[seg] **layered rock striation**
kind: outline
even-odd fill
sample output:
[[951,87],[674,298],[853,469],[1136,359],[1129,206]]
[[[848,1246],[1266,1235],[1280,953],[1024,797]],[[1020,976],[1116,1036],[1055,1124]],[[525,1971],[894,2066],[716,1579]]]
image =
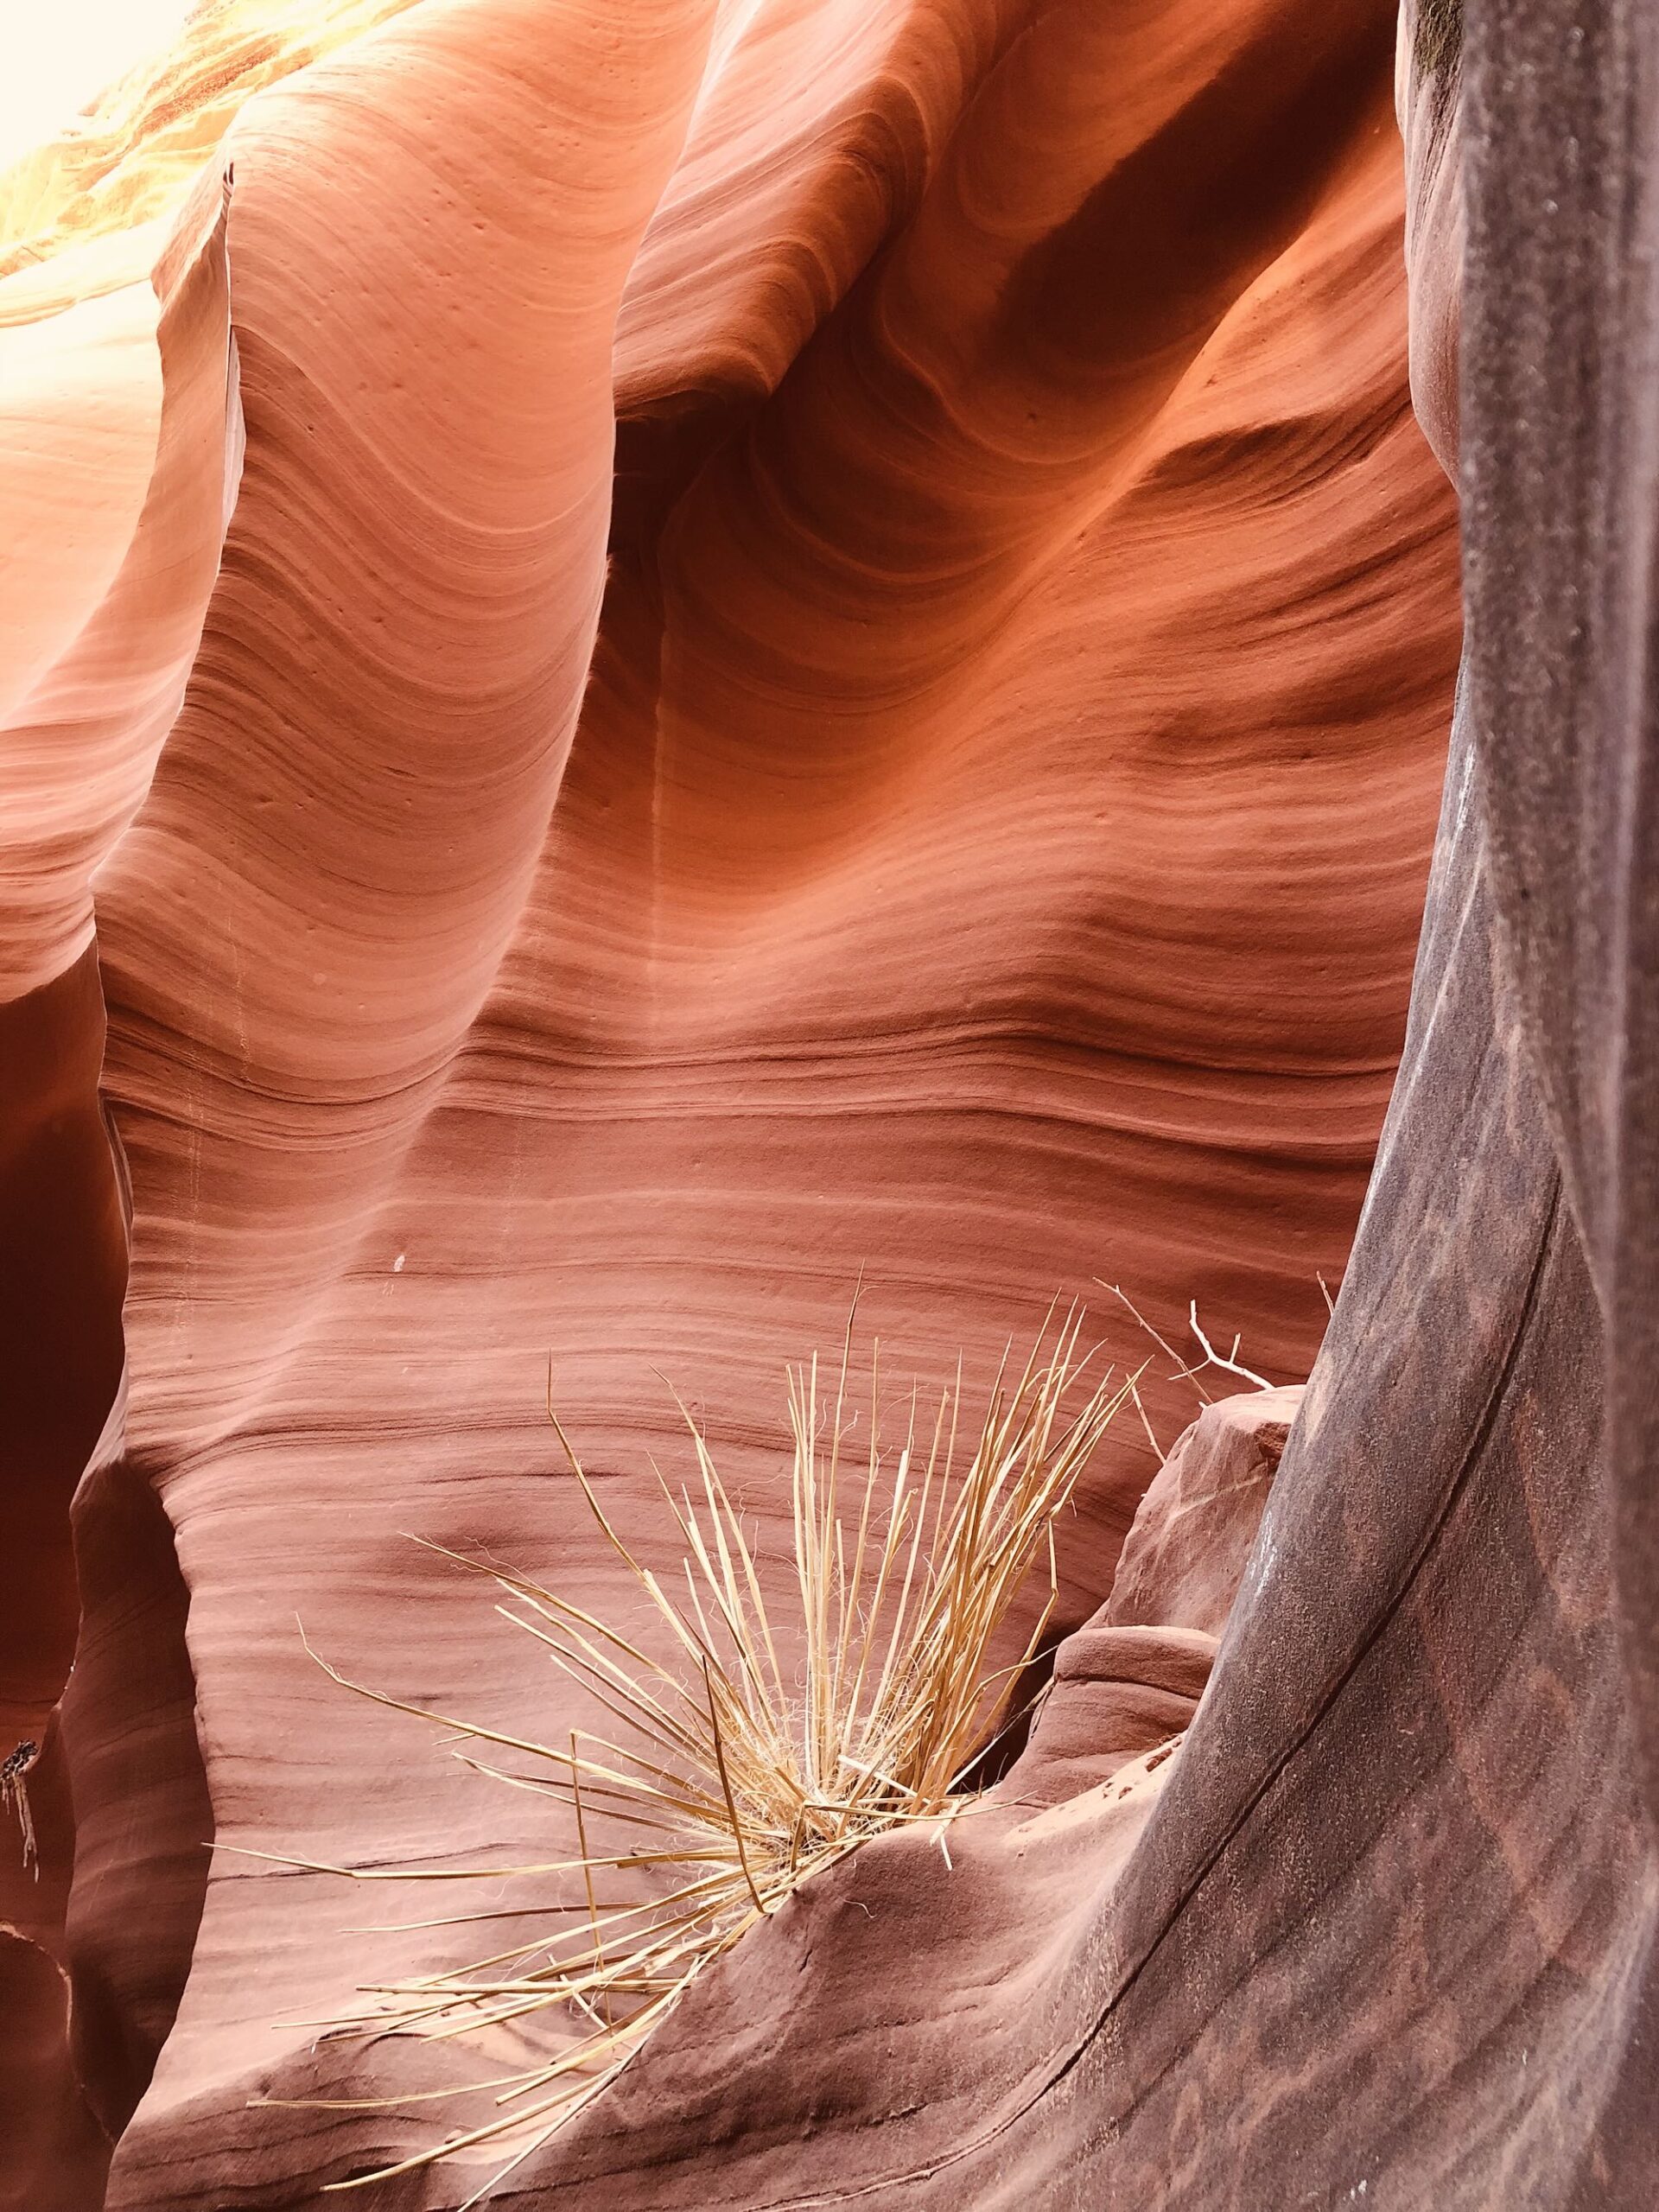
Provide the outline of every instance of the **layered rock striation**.
[[[414,1724],[345,1697],[300,1643],[402,1696],[556,1732],[594,1720],[408,1532],[509,1557],[603,1611],[618,1587],[546,1431],[546,1386],[634,1541],[672,1564],[646,1465],[682,1450],[664,1374],[694,1401],[773,1554],[788,1542],[782,1363],[836,1338],[858,1276],[888,1372],[986,1384],[1008,1333],[1033,1333],[1055,1293],[1095,1299],[1119,1357],[1148,1350],[1102,1277],[1173,1335],[1192,1300],[1274,1378],[1307,1374],[1349,1250],[1403,1037],[1460,632],[1453,500],[1409,412],[1391,8],[1180,0],[1109,10],[1021,0],[428,0],[238,64],[267,84],[170,213],[126,181],[143,236],[58,210],[0,291],[0,461],[21,556],[0,640],[3,1122],[9,1556],[31,1603],[7,1613],[10,1725],[38,1742],[42,1872],[7,1878],[16,2095],[31,2116],[1,2189],[29,2210],[286,2205],[432,2136],[430,2115],[250,2104],[339,2087],[312,2041],[362,1981],[435,1967],[453,1937],[338,1880],[240,1853],[423,1868],[569,1854],[559,1821],[444,1760]],[[1092,1989],[1096,1900],[1116,1870],[1166,1866],[1168,1760],[1110,1807],[1042,1815],[1010,1868],[947,1876],[902,1839],[868,1853],[892,1959],[978,1883],[915,2058],[915,2107],[957,2139],[929,2051],[998,2010],[1043,2025],[963,2063],[962,2098],[1021,2079]],[[789,2014],[801,2109],[723,2107],[713,2142],[760,2128],[770,2196],[742,2155],[682,2164],[707,2105],[673,2100],[781,1967],[765,1948],[688,2006],[662,2071],[524,2189],[550,2204],[601,2170],[613,2203],[809,2202],[803,2125],[845,2182],[921,2205],[920,2168],[843,2084],[855,2158],[814,2087],[868,1960]],[[1195,1399],[1158,1355],[1138,1427],[1102,1452],[1061,1554],[1063,1626],[1089,1628],[1056,1676],[1050,1745],[1071,1683],[1126,1684],[1124,1752],[1201,1694],[1254,1510],[1185,1465],[1202,1542],[1141,1534],[1116,1578],[1187,1592],[1148,1613],[1113,1584],[1126,1531]],[[454,2205],[484,2177],[462,2161],[409,2201]],[[347,2085],[369,2097],[405,2078],[377,2051]],[[1020,2152],[1005,2184],[1065,2196]],[[200,159],[223,120],[162,146]],[[179,86],[219,83],[189,47]]]

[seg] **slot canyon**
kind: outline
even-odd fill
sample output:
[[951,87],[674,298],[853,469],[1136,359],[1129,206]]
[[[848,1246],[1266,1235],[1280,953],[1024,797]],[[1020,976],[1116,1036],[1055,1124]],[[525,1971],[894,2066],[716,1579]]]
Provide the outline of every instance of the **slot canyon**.
[[531,2211],[1651,2212],[1659,2155],[1659,20],[1646,0],[70,0],[8,35],[36,106],[0,107],[0,2198],[2,2212],[457,2212],[475,2202]]

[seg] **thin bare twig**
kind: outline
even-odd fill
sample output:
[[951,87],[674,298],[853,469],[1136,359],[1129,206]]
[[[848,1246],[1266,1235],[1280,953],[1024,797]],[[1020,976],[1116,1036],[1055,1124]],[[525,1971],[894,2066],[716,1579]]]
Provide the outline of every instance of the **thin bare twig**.
[[1262,1390],[1271,1390],[1274,1386],[1265,1377],[1238,1363],[1236,1357],[1242,1338],[1236,1334],[1230,1355],[1224,1356],[1217,1352],[1199,1324],[1195,1299],[1189,1306],[1189,1324],[1205,1355],[1207,1363],[1249,1381]]

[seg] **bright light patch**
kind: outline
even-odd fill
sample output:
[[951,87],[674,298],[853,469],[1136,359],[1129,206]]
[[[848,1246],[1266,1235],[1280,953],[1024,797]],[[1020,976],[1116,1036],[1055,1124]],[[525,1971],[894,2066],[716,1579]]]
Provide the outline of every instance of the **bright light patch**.
[[0,75],[0,170],[32,149],[56,137],[78,112],[136,64],[166,51],[191,11],[194,0],[5,0],[0,6],[0,49],[6,60]]
[[[414,4],[414,0],[0,0],[0,35],[6,73],[0,79],[0,326],[149,272],[164,225],[217,154],[238,112],[254,95],[289,78]],[[23,289],[3,295],[14,275]]]

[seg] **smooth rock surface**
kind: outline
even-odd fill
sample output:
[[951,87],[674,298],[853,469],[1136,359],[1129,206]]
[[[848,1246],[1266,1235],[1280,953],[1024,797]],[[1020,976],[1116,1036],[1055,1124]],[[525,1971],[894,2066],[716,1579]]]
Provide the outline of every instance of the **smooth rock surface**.
[[[1120,1358],[1147,1347],[1095,1286],[1121,1281],[1161,1329],[1189,1300],[1254,1368],[1306,1374],[1343,1274],[1403,1033],[1460,631],[1451,493],[1409,415],[1390,9],[1303,0],[419,0],[249,106],[155,264],[47,335],[73,365],[52,439],[110,445],[81,542],[52,536],[61,467],[18,493],[41,535],[2,754],[10,1021],[34,1045],[0,1185],[30,1293],[9,1479],[41,1616],[16,1682],[21,1731],[76,1668],[49,1747],[58,1796],[18,1980],[15,2061],[47,2120],[1,2177],[19,2212],[308,2206],[334,2179],[433,2139],[431,2109],[330,2113],[249,2101],[342,2088],[313,2029],[365,1981],[455,1955],[424,1893],[365,1891],[238,1850],[423,1868],[560,1856],[575,1839],[308,1662],[296,1617],[329,1659],[395,1694],[562,1732],[594,1715],[494,1624],[475,1586],[409,1542],[481,1543],[613,1612],[614,1567],[558,1470],[543,1413],[550,1358],[560,1410],[631,1541],[673,1565],[646,1457],[685,1450],[659,1369],[690,1397],[774,1559],[787,1542],[783,1362],[836,1338],[861,1268],[891,1421],[912,1373],[972,1398],[1058,1290],[1093,1300]],[[1560,1898],[1533,1950],[1480,1923],[1492,1968],[1465,2015],[1433,1940],[1377,2012],[1342,2011],[1413,1895],[1493,1895],[1517,1835],[1457,1794],[1466,1718],[1419,1737],[1438,1669],[1499,1684],[1497,1659],[1561,1592],[1571,1649],[1539,1656],[1621,1745],[1589,1452],[1536,1510],[1529,1553],[1500,1452],[1422,1633],[1400,1606],[1465,1403],[1431,1361],[1408,1376],[1424,1433],[1326,1415],[1404,1326],[1377,1286],[1446,1278],[1479,1398],[1512,1309],[1466,1255],[1545,1218],[1435,1176],[1465,1141],[1455,1114],[1407,1128],[1196,1725],[1266,1465],[1230,1501],[1187,1439],[1166,1542],[1151,1509],[1096,1622],[1156,1465],[1127,1421],[1100,1455],[1061,1553],[1064,1646],[1052,1694],[955,1871],[906,1836],[797,1902],[533,2171],[516,2199],[709,2206],[1219,2202],[1247,2153],[1338,2200],[1377,2144],[1403,2204],[1434,2202],[1450,2152],[1402,2120],[1417,2091],[1480,2149],[1525,2109],[1433,2087],[1520,1989],[1564,2049],[1591,2012],[1556,2000]],[[1470,1143],[1526,1118],[1509,1003],[1476,976],[1466,1014],[1416,1047],[1472,1099]],[[1584,1745],[1563,1851],[1596,1859],[1595,1927],[1570,1955],[1602,2002],[1618,1959],[1606,1904],[1639,1866],[1622,1797]],[[1405,2054],[1334,2131],[1315,2040]],[[1522,1545],[1474,1628],[1457,1611],[1482,1545]],[[407,2186],[404,2204],[453,2206],[487,2171],[465,2161]],[[1459,822],[1443,860],[1440,924],[1479,867]],[[1148,1414],[1166,1440],[1192,1416],[1155,1360]],[[407,2078],[378,2049],[343,2085],[369,2096]]]

